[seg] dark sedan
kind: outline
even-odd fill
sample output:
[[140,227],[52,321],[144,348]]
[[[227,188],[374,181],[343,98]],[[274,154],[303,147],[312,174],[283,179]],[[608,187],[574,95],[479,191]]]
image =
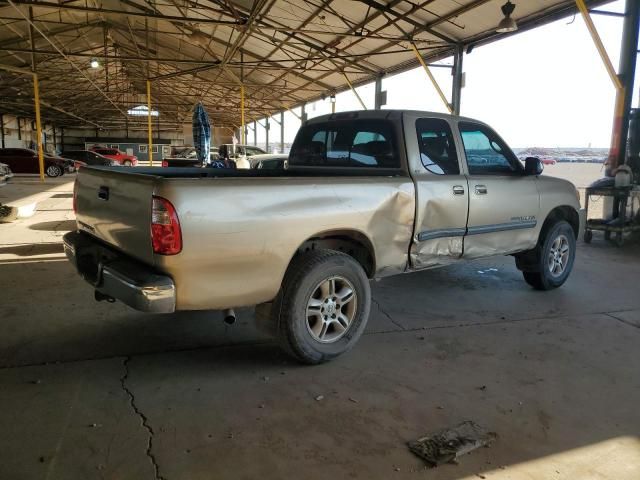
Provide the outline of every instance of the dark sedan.
[[92,166],[110,166],[119,165],[119,163],[98,153],[92,151],[86,150],[74,150],[72,151],[65,151],[63,154],[64,158],[82,162],[87,165]]
[[[14,174],[21,174],[26,173],[35,174],[39,174],[39,167],[38,154],[34,150],[22,148],[5,148],[0,150],[0,162],[7,164]],[[60,157],[44,155],[44,169],[47,176],[52,177],[57,177],[62,175],[67,171],[74,171],[73,162]]]

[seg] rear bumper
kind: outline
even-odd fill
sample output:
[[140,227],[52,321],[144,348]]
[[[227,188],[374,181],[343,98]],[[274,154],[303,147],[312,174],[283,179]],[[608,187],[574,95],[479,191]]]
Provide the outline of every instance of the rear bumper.
[[68,232],[63,238],[65,254],[81,276],[99,292],[110,297],[117,299],[129,306],[140,311],[156,313],[170,313],[175,311],[176,296],[174,281],[168,276],[159,274],[150,267],[106,246],[89,235],[81,232]]

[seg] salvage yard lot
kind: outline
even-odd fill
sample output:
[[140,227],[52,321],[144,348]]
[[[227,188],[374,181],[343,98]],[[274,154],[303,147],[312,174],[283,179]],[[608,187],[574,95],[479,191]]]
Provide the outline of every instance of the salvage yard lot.
[[[517,479],[640,479],[639,349],[640,331],[640,298],[637,294],[639,243],[636,238],[620,249],[608,245],[598,235],[590,246],[580,242],[573,275],[562,288],[545,294],[528,288],[511,258],[496,258],[372,282],[374,304],[367,332],[353,351],[328,364],[308,368],[291,362],[265,333],[255,327],[251,310],[240,311],[236,325],[224,326],[220,313],[184,312],[171,315],[145,315],[118,304],[95,303],[91,289],[64,259],[60,236],[73,227],[70,178],[46,182],[47,192],[34,217],[0,227],[0,289],[2,293],[0,355],[0,478],[118,479],[303,478],[413,478],[446,479],[476,478]],[[407,441],[470,419],[499,434],[496,442],[452,464],[429,470],[406,449]],[[546,173],[572,179],[581,188],[600,176],[599,164],[547,166]],[[39,189],[32,179],[17,178],[13,188],[30,195]]]

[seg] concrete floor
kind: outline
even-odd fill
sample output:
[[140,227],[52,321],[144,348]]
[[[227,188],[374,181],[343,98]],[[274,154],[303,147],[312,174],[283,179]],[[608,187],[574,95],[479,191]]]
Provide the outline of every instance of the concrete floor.
[[[94,303],[92,292],[64,259],[59,238],[74,225],[70,196],[73,185],[66,180],[47,182],[45,195],[35,179],[15,179],[12,196],[41,195],[36,216],[0,228],[0,479],[148,479],[291,478],[560,479],[640,479],[640,288],[640,242],[633,240],[620,250],[596,237],[591,245],[580,244],[574,273],[562,289],[544,293],[533,291],[523,281],[511,258],[498,258],[382,280],[373,284],[375,303],[367,332],[353,351],[329,364],[308,368],[293,363],[253,323],[251,311],[243,311],[236,326],[223,326],[219,313],[201,312],[146,316],[119,304]],[[459,464],[428,469],[406,449],[406,441],[471,419],[500,435],[494,445],[461,458]]]

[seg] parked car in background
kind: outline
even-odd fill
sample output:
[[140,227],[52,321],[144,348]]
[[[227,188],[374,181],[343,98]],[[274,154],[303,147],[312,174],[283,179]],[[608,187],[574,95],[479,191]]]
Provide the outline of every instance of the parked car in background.
[[116,148],[100,147],[92,147],[90,150],[103,156],[116,161],[119,165],[128,166],[136,166],[138,162],[137,157],[125,153]]
[[262,155],[255,155],[250,158],[251,168],[256,169],[284,169],[288,156],[287,154],[266,154]]
[[[36,151],[24,148],[5,148],[0,150],[0,162],[8,165],[14,174],[37,174],[40,172],[38,155]],[[48,155],[44,155],[44,169],[47,176],[52,177],[57,177],[69,172],[76,171],[72,161],[60,157]]]
[[266,152],[260,148],[255,146],[232,144],[223,144],[218,146],[218,155],[219,159],[224,159],[228,157],[229,159],[234,160],[242,156],[246,156],[248,159],[255,155],[266,154]]
[[114,160],[106,157],[94,151],[88,150],[74,150],[72,151],[65,151],[63,154],[64,158],[76,161],[78,161],[90,166],[113,166],[120,165]]
[[0,186],[5,185],[13,176],[13,174],[9,166],[3,163],[0,163]]
[[162,167],[202,167],[202,162],[198,159],[196,150],[192,147],[187,147],[172,155],[162,160]]

